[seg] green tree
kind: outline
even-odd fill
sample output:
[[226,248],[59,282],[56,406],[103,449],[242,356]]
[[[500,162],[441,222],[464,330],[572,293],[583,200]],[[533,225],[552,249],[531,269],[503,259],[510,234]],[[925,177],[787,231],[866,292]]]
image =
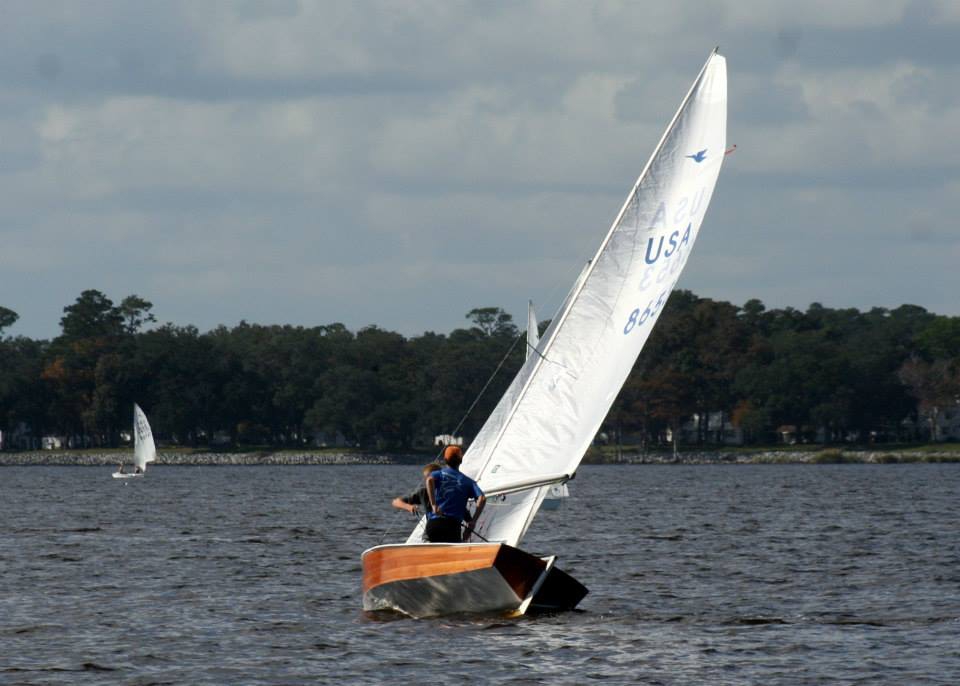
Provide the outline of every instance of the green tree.
[[123,317],[120,311],[114,307],[113,302],[104,294],[96,290],[84,290],[74,304],[64,308],[64,315],[60,321],[62,332],[62,338],[66,340],[76,340],[96,337],[115,336],[122,332]]
[[510,338],[517,336],[517,329],[512,320],[512,316],[499,307],[484,307],[472,309],[466,316],[473,324],[475,329],[485,336],[502,336]]
[[916,340],[918,350],[928,359],[949,359],[960,358],[960,317],[953,317],[937,316],[918,332]]
[[122,327],[124,332],[129,335],[137,334],[145,323],[157,321],[155,317],[150,311],[153,306],[150,302],[136,295],[129,295],[122,300],[117,310],[122,320]]
[[929,362],[915,356],[904,363],[899,372],[900,377],[917,401],[919,418],[927,420],[932,441],[940,440],[938,419],[945,409],[960,405],[960,365],[948,360],[937,360]]
[[43,361],[48,345],[45,341],[34,341],[25,337],[0,340],[0,431],[9,432],[16,429],[23,423],[32,433],[34,438],[41,436],[48,424],[47,411],[52,401],[47,386],[40,381],[43,365]]
[[2,334],[3,330],[11,326],[19,319],[19,315],[12,310],[2,306],[0,306],[0,334]]
[[[340,323],[310,328],[241,324],[201,334],[193,327],[165,326],[143,332],[144,325],[154,320],[149,302],[133,294],[116,306],[101,292],[89,289],[63,311],[62,335],[50,342],[0,337],[0,427],[6,430],[24,423],[37,435],[47,431],[84,436],[96,443],[115,443],[118,433],[129,425],[131,403],[140,402],[166,440],[192,443],[226,430],[235,441],[301,444],[313,429],[338,432],[363,445],[402,448],[429,442],[434,434],[458,431],[469,440],[475,435],[524,361],[511,316],[498,307],[478,308],[466,314],[472,325],[443,335],[430,332],[410,339],[372,326],[353,334]],[[953,379],[960,362],[959,318],[939,317],[915,306],[870,310],[832,309],[815,302],[804,312],[793,308],[767,310],[758,299],[740,307],[679,291],[673,293],[604,425],[618,435],[623,428],[661,441],[694,414],[728,413],[750,440],[765,440],[779,424],[798,424],[809,437],[822,428],[830,440],[898,435],[904,417],[916,411],[925,419],[960,396]],[[0,307],[0,330],[16,321],[16,313]],[[699,441],[719,440],[700,423]]]

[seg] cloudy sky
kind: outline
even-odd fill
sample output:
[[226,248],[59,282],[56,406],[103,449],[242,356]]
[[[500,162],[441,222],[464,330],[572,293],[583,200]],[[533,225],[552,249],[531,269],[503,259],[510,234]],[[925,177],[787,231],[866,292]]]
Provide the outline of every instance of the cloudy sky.
[[547,319],[602,237],[687,88],[715,44],[728,59],[730,91],[729,142],[735,143],[680,287],[738,304],[757,297],[769,306],[893,307],[909,302],[942,314],[960,314],[960,3],[909,0],[644,2],[236,2],[6,2],[0,7],[0,303],[22,317],[7,333],[45,339],[57,335],[62,312],[84,289],[100,289],[116,302],[133,293],[152,301],[157,319],[207,329],[240,321],[315,325],[341,321],[353,330],[371,323],[409,335],[461,327],[470,308],[501,305],[521,321],[528,297]]

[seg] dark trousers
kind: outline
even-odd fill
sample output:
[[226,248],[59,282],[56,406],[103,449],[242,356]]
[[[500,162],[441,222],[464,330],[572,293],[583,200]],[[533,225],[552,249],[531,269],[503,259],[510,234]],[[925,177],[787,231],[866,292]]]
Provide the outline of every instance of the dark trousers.
[[428,542],[449,542],[453,543],[462,541],[461,528],[460,522],[457,519],[449,517],[436,517],[438,518],[428,519],[425,532]]

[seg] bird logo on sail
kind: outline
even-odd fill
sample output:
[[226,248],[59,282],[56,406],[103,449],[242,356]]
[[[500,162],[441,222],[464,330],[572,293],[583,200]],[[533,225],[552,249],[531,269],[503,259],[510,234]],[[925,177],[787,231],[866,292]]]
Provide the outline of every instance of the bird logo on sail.
[[692,159],[694,162],[699,163],[703,162],[706,158],[707,149],[703,149],[691,155],[686,155],[686,157]]

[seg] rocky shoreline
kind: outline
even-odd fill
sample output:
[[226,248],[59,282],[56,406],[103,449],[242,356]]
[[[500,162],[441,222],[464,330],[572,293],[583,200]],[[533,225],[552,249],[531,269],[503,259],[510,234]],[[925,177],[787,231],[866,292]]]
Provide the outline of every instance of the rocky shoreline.
[[[644,453],[624,451],[618,464],[685,464],[689,465],[718,464],[826,464],[849,463],[878,464],[928,462],[960,462],[960,451],[848,450],[827,448],[819,451],[782,450],[731,452],[709,451],[684,451],[675,457],[672,452],[650,452]],[[267,465],[335,465],[418,464],[431,460],[430,455],[362,453],[353,452],[265,451],[235,453],[213,452],[161,452],[157,456],[156,465],[190,466]],[[0,452],[0,466],[48,465],[53,466],[94,466],[117,465],[121,460],[129,464],[132,460],[132,452],[62,451],[26,451],[22,452]],[[616,463],[607,456],[603,460],[588,454],[584,462],[588,464]]]
[[890,464],[928,462],[960,462],[960,451],[846,450],[834,448],[827,448],[819,451],[782,450],[731,452],[708,451],[682,452],[676,457],[671,453],[624,453],[623,462],[631,464],[808,464]]
[[[401,462],[397,457],[375,454],[313,452],[296,452],[192,453],[159,451],[154,465],[192,466],[208,465],[217,466],[240,465],[331,465],[390,464]],[[29,465],[66,466],[93,466],[118,465],[121,461],[132,464],[132,452],[116,452],[26,451],[22,452],[0,453],[0,466],[25,466]]]

